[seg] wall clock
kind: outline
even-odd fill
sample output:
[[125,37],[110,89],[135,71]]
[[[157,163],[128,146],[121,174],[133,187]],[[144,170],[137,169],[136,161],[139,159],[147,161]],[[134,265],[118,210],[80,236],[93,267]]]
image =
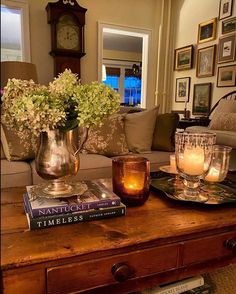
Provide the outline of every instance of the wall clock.
[[80,59],[85,55],[84,48],[84,36],[85,14],[87,10],[79,5],[75,0],[60,0],[57,2],[49,2],[46,7],[48,22],[51,26],[51,49],[50,54],[54,59],[54,75],[56,76],[67,68],[78,75],[80,78]]

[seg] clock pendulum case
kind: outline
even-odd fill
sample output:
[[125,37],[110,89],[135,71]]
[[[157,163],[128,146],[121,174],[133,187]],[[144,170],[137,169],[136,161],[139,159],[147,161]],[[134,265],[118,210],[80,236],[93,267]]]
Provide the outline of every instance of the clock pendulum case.
[[85,55],[84,48],[84,36],[85,14],[87,10],[79,5],[75,0],[60,0],[57,2],[49,2],[46,7],[48,23],[50,24],[51,28],[51,49],[50,54],[54,60],[54,76],[56,76],[67,68],[67,69],[71,69],[72,73],[77,73],[80,78],[80,59]]

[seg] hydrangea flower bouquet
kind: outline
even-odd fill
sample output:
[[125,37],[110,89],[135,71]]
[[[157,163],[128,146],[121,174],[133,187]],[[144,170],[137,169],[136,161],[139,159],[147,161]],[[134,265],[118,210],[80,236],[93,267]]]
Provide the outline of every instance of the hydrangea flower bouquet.
[[20,137],[25,140],[30,133],[38,137],[41,132],[45,132],[56,129],[66,130],[70,130],[78,126],[83,126],[88,127],[101,124],[104,119],[119,109],[120,97],[118,93],[111,88],[101,83],[95,82],[88,84],[82,85],[76,75],[67,69],[57,77],[53,82],[49,83],[48,87],[36,84],[31,79],[30,81],[15,79],[9,79],[2,96],[2,120],[5,125],[18,131]]
[[[40,136],[40,144],[35,161],[36,171],[44,180],[52,180],[43,188],[39,188],[38,196],[49,195],[55,197],[67,196],[76,193],[78,194],[84,191],[83,185],[79,184],[67,184],[65,178],[71,175],[76,175],[79,168],[79,163],[78,152],[86,141],[89,127],[102,124],[103,120],[119,109],[120,99],[119,94],[109,87],[101,83],[95,82],[88,84],[82,85],[76,75],[69,70],[66,70],[56,78],[53,82],[49,83],[48,87],[36,84],[32,80],[28,81],[15,79],[10,79],[4,89],[2,100],[2,121],[7,127],[15,129],[26,146],[31,140],[28,139],[29,135],[33,135],[34,139]],[[85,131],[81,141],[79,149],[73,150],[71,139],[68,131],[74,129],[78,126],[83,127]]]

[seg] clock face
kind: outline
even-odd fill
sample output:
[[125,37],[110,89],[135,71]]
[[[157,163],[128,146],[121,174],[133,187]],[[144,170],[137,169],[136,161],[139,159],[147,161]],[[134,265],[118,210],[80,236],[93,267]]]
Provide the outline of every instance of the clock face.
[[58,29],[57,36],[57,48],[64,49],[74,50],[78,50],[79,48],[79,42],[78,29],[76,26],[64,25]]

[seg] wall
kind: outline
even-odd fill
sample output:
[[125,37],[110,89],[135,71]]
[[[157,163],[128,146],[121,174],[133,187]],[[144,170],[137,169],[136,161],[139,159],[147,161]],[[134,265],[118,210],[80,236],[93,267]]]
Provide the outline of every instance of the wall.
[[[217,80],[217,72],[218,64],[216,63],[214,76],[210,77],[200,78],[196,78],[196,60],[197,48],[201,48],[210,46],[214,44],[218,44],[219,37],[221,37],[221,26],[222,20],[217,20],[217,26],[216,39],[212,41],[202,43],[197,46],[198,24],[209,20],[218,17],[220,0],[177,0],[175,3],[174,11],[177,12],[175,31],[175,48],[178,48],[192,44],[195,46],[194,51],[194,66],[192,70],[175,71],[173,75],[173,84],[172,107],[173,110],[184,110],[184,103],[175,103],[175,82],[176,78],[185,77],[191,77],[190,100],[186,108],[192,111],[193,89],[194,84],[212,82],[212,106],[225,94],[236,88],[230,87],[216,88]],[[234,1],[233,12],[231,17],[236,16],[236,1]],[[230,63],[221,63],[220,66],[236,64],[236,63]],[[217,49],[215,53],[218,53]]]
[[[97,79],[97,46],[98,42],[97,35],[97,21],[115,24],[152,30],[152,37],[150,49],[150,56],[148,68],[148,101],[147,108],[154,105],[156,66],[157,54],[158,22],[161,9],[161,0],[118,0],[101,0],[97,1],[91,0],[77,0],[80,6],[87,8],[86,16],[85,35],[85,50],[86,54],[81,60],[81,79],[83,83],[90,82]],[[53,60],[49,53],[51,49],[50,27],[47,23],[47,17],[45,8],[49,0],[40,0],[42,1],[29,0],[30,14],[30,30],[31,46],[32,62],[36,64],[40,83],[46,84],[53,79]],[[58,2],[56,1],[50,1],[51,2]]]
[[142,53],[126,51],[110,50],[103,50],[103,58],[110,59],[114,59],[123,60],[138,61],[138,62],[142,61]]

